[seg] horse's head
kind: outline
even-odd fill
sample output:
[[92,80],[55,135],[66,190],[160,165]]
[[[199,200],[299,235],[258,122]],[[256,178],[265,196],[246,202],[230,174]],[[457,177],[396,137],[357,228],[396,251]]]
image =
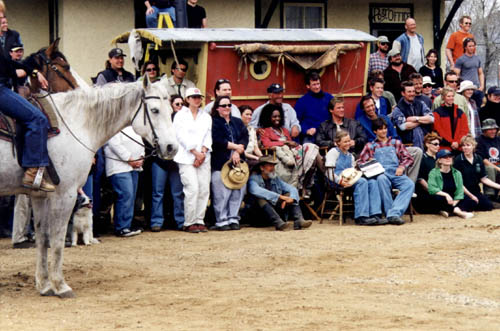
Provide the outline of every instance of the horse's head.
[[134,64],[136,71],[140,71],[140,68],[139,63],[141,60],[143,56],[143,51],[141,37],[136,31],[137,30],[132,30],[129,36],[128,43],[131,54],[131,59]]
[[[64,92],[78,87],[78,83],[71,73],[70,66],[65,57],[58,49],[59,37],[49,47],[40,49],[39,51],[29,56],[27,59],[28,64],[39,70],[45,77],[49,83],[49,89],[53,92]],[[30,88],[32,92],[38,92],[40,89],[39,81],[35,79],[31,79]]]
[[147,75],[143,75],[143,90],[142,99],[138,109],[133,115],[132,124],[133,130],[147,140],[156,150],[159,157],[166,159],[172,159],[176,154],[178,147],[171,117],[173,112],[168,99],[168,94],[165,88],[158,84],[151,83]]

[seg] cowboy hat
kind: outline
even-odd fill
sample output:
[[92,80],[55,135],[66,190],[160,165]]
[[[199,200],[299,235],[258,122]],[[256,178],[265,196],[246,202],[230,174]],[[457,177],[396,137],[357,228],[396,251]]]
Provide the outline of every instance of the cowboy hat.
[[360,179],[363,174],[362,171],[360,171],[354,168],[347,168],[342,171],[340,175],[341,177],[341,182],[346,184],[353,185]]
[[232,160],[228,160],[223,166],[221,170],[221,178],[223,183],[226,188],[234,190],[240,189],[247,183],[249,176],[249,168],[247,163],[243,161],[240,161],[240,164],[236,166],[232,164]]
[[266,155],[259,158],[258,166],[259,165],[267,163],[274,164],[278,164],[278,162],[275,156],[271,155]]

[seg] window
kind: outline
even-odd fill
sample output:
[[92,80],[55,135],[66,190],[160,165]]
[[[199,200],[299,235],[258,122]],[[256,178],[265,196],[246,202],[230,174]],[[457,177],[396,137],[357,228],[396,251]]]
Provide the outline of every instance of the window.
[[264,60],[253,63],[250,64],[250,73],[253,78],[257,80],[263,80],[269,77],[269,76],[271,72],[271,62],[268,60]]
[[285,3],[283,12],[284,16],[284,28],[303,28],[307,29],[316,28],[322,28],[326,27],[325,12],[326,8],[324,3]]

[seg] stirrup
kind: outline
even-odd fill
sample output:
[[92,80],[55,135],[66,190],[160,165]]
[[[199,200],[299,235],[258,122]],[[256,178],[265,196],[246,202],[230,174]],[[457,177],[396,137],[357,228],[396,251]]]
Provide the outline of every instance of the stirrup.
[[39,190],[41,186],[43,178],[43,176],[45,168],[43,167],[39,167],[35,176],[34,181],[33,179],[32,189]]

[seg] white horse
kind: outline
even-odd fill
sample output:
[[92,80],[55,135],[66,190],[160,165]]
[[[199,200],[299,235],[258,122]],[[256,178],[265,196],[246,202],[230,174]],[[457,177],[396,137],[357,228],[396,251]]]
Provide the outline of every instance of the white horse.
[[[78,188],[84,185],[90,169],[95,151],[124,127],[131,125],[137,133],[154,145],[160,156],[170,160],[178,150],[171,119],[172,110],[168,101],[168,93],[160,84],[151,84],[146,76],[143,82],[124,84],[111,84],[102,88],[90,89],[82,89],[52,95],[53,101],[62,116],[58,114],[61,134],[48,140],[49,153],[60,178],[60,183],[54,193],[31,192],[21,187],[23,172],[13,154],[11,144],[0,140],[0,195],[10,195],[20,193],[31,194],[35,222],[37,254],[35,279],[37,289],[42,296],[54,295],[65,298],[74,296],[72,289],[65,282],[62,271],[63,251],[67,226],[75,201]],[[49,270],[48,256],[49,244],[51,249],[52,259]]]

